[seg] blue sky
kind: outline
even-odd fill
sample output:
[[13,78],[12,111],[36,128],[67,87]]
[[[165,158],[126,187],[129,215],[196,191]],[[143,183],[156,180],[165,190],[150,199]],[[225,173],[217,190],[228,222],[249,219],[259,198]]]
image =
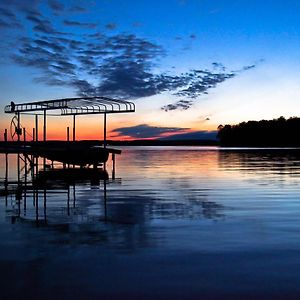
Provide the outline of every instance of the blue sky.
[[[0,64],[1,93],[0,98],[1,109],[12,100],[17,102],[82,95],[103,95],[134,100],[137,106],[137,114],[112,117],[110,123],[111,136],[119,138],[127,132],[127,137],[136,137],[136,128],[147,128],[147,138],[151,137],[151,127],[154,137],[191,132],[191,136],[206,130],[215,130],[219,124],[235,123],[255,119],[297,116],[300,111],[298,81],[300,71],[300,1],[246,1],[242,0],[214,1],[195,0],[139,1],[104,0],[100,1],[16,0],[2,0],[0,6],[1,53]],[[90,126],[96,126],[100,120],[95,117],[86,117],[79,122],[82,129],[82,139]],[[54,121],[52,137],[64,136],[66,121]],[[3,131],[9,121],[9,116],[2,116],[0,123]],[[24,122],[27,127],[32,126],[32,120],[25,117]]]

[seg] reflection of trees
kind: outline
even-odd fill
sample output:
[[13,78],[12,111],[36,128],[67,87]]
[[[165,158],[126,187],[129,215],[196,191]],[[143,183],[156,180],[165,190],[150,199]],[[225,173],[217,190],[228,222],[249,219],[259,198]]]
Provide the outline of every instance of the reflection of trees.
[[246,150],[229,150],[219,151],[219,167],[227,171],[235,171],[247,174],[257,174],[266,175],[270,174],[277,175],[286,175],[290,177],[299,176],[300,172],[300,151],[295,149],[295,150],[270,150],[265,149],[253,150],[248,149]]

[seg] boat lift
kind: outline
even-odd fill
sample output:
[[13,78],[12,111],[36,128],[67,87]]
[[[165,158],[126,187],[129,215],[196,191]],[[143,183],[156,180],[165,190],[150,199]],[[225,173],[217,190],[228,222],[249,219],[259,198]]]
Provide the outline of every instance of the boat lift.
[[[135,104],[129,101],[113,99],[105,97],[96,96],[94,97],[88,97],[68,98],[49,100],[20,103],[11,102],[10,105],[5,106],[5,113],[15,114],[11,122],[10,131],[12,142],[8,142],[8,133],[5,129],[4,138],[4,143],[1,143],[0,152],[6,153],[18,153],[18,165],[19,163],[19,154],[23,154],[25,158],[24,163],[28,159],[34,166],[33,159],[30,160],[29,156],[35,157],[37,162],[39,156],[44,158],[44,170],[46,159],[50,159],[53,166],[53,161],[61,162],[65,165],[78,165],[82,167],[86,165],[93,165],[95,169],[99,164],[103,164],[105,169],[105,165],[110,153],[112,154],[113,168],[113,178],[115,173],[115,154],[120,154],[122,150],[107,148],[107,114],[135,112]],[[76,141],[76,116],[81,115],[89,115],[92,114],[103,114],[104,118],[103,135],[103,147],[100,147],[100,142]],[[73,116],[73,141],[69,142],[69,127],[67,127],[67,142],[61,141],[47,141],[47,116]],[[35,116],[35,128],[33,128],[32,141],[26,141],[26,129],[21,127],[21,114],[25,115],[32,114]],[[43,141],[38,141],[38,116],[43,114]],[[23,133],[23,141],[20,140]],[[17,141],[13,140],[17,137]]]
[[[103,143],[105,148],[107,143],[106,139],[107,133],[106,134],[107,122],[107,114],[118,113],[124,113],[135,112],[135,104],[132,102],[104,97],[96,96],[92,97],[67,98],[21,103],[15,103],[12,101],[10,105],[5,106],[5,113],[12,113],[16,115],[12,120],[10,133],[11,133],[12,140],[16,135],[19,142],[22,134],[21,122],[21,114],[33,113],[35,116],[35,125],[33,137],[34,141],[38,141],[38,112],[43,112],[43,119],[44,123],[43,128],[43,141],[47,141],[47,111],[55,111],[57,114],[50,114],[53,116],[73,116],[73,141],[76,141],[76,116],[79,115],[100,114],[104,114],[104,128],[103,126],[104,134]],[[7,131],[6,133],[6,139],[7,137]]]

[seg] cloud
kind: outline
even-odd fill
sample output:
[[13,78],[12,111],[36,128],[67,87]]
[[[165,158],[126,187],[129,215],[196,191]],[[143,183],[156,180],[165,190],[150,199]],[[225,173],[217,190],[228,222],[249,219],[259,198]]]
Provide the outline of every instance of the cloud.
[[22,26],[17,19],[16,15],[10,10],[2,7],[0,7],[0,14],[1,18],[0,23],[0,27],[7,28],[21,28]]
[[48,4],[50,8],[56,12],[60,12],[64,10],[64,6],[60,1],[54,0],[48,0]]
[[[22,11],[33,26],[33,34],[26,39],[20,39],[12,52],[11,57],[14,62],[28,68],[35,68],[39,70],[39,74],[34,76],[34,80],[50,86],[61,85],[73,88],[78,95],[100,95],[112,97],[134,99],[152,96],[167,92],[174,96],[174,102],[161,107],[165,111],[189,109],[200,96],[207,93],[221,83],[234,77],[243,72],[254,68],[256,64],[245,66],[237,71],[228,71],[220,62],[213,62],[210,69],[197,68],[182,73],[157,71],[160,62],[167,53],[161,45],[147,39],[139,37],[133,34],[123,33],[113,35],[97,32],[89,32],[78,37],[76,34],[59,32],[51,21],[33,7],[26,6]],[[96,27],[95,23],[64,20],[63,23],[67,26],[75,26],[88,29],[92,29]],[[9,17],[13,14],[9,9],[1,9],[0,13]],[[49,1],[49,5],[58,8],[57,1]],[[8,22],[1,21],[0,26],[9,26]],[[112,30],[117,24],[109,23]],[[21,2],[16,2],[19,6]]]
[[70,7],[68,10],[69,12],[80,13],[84,13],[88,11],[85,7],[83,7],[75,5],[75,6]]
[[74,26],[84,28],[92,29],[96,27],[98,25],[95,23],[88,23],[75,21],[65,20],[62,22],[67,26]]
[[129,137],[135,139],[146,139],[151,138],[163,140],[217,140],[217,131],[191,131],[190,128],[174,127],[151,126],[146,124],[139,124],[139,125],[128,127],[124,127],[116,128],[110,132],[118,134],[114,137]]
[[115,23],[109,23],[105,25],[106,29],[113,30],[117,28],[117,24]]
[[13,13],[9,10],[5,8],[1,7],[0,9],[0,13],[2,17],[13,18],[15,18],[16,17],[14,13]]
[[167,140],[217,140],[217,131],[194,131],[192,132],[184,133],[174,134],[167,137],[160,138],[160,139]]
[[38,0],[29,0],[31,1],[23,0],[1,0],[1,5],[2,5],[6,8],[8,7],[12,7],[20,11],[25,11],[30,9],[32,10],[36,8],[40,3],[42,1]]
[[124,136],[133,138],[137,138],[141,139],[146,138],[156,138],[161,137],[167,134],[167,135],[176,133],[181,133],[185,132],[190,129],[188,128],[174,127],[162,127],[152,126],[145,124],[141,124],[139,125],[128,127],[123,127],[117,128],[111,131],[113,133],[117,133],[117,137],[121,137]]
[[169,104],[162,107],[162,111],[163,110],[167,112],[167,111],[178,110],[176,109],[186,110],[190,108],[193,103],[192,101],[188,100],[180,100],[173,104]]
[[26,19],[30,21],[34,24],[33,30],[37,32],[41,32],[42,33],[51,35],[54,34],[64,34],[60,32],[55,30],[50,21],[42,17],[40,13],[33,11],[28,11],[27,14]]

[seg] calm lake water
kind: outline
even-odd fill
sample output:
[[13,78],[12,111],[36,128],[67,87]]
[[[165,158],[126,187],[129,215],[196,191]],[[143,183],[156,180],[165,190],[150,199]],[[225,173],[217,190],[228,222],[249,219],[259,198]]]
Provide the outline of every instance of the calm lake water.
[[[0,299],[300,299],[300,150],[247,150],[192,147],[124,147],[122,155],[116,158],[116,179],[98,183],[87,180],[69,184],[63,181],[55,182],[46,189],[40,188],[37,193],[29,189],[0,196]],[[9,154],[8,180],[15,182],[17,178],[16,157]],[[0,162],[1,191],[5,175],[5,156],[1,155]],[[111,173],[111,161],[106,168]],[[8,190],[14,189],[17,184],[12,184]]]

